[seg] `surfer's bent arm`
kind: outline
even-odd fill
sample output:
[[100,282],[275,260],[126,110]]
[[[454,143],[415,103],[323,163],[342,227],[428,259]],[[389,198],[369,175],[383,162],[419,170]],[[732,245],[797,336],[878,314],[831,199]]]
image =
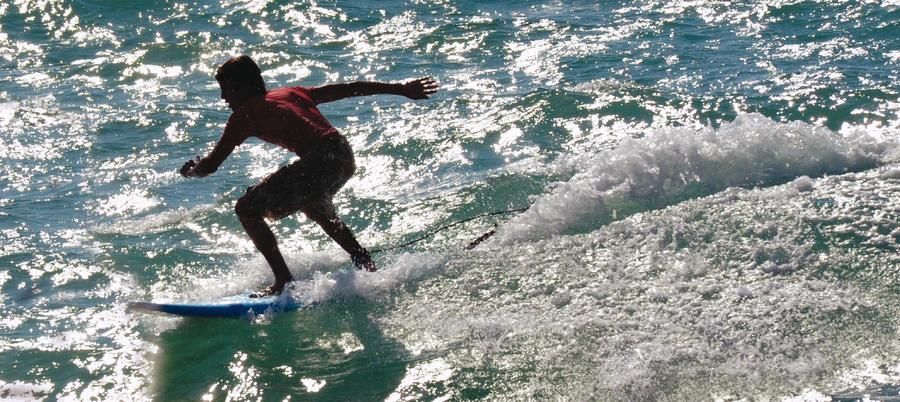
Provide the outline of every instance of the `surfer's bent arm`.
[[415,100],[428,98],[428,96],[436,92],[438,88],[437,82],[432,77],[427,77],[414,80],[404,83],[389,83],[360,81],[348,83],[331,84],[313,88],[310,89],[310,94],[317,104],[330,102],[351,97],[381,94],[390,94],[404,96]]
[[215,172],[222,163],[233,150],[235,145],[226,144],[221,141],[219,141],[207,157],[201,158],[198,156],[196,160],[188,160],[181,169],[180,172],[184,177],[205,177]]
[[238,134],[240,130],[237,119],[232,115],[227,124],[222,136],[213,149],[206,157],[189,160],[183,165],[179,172],[183,177],[205,177],[215,172],[224,161],[232,152],[236,146],[243,142],[243,138]]

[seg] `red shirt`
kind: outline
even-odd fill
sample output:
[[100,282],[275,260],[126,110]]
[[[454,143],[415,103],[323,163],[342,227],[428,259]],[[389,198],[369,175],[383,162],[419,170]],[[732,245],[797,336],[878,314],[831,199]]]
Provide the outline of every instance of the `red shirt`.
[[256,137],[264,141],[278,145],[301,156],[315,150],[322,139],[332,135],[338,135],[337,131],[325,118],[316,107],[317,103],[311,95],[309,88],[299,87],[280,88],[269,91],[264,95],[254,96],[232,113],[219,141],[204,163],[204,171],[214,172],[234,149],[250,137]]

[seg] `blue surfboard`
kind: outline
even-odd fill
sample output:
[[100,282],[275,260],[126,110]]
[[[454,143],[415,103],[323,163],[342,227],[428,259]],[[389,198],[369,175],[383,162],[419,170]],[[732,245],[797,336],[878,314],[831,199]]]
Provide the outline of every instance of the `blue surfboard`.
[[157,312],[186,317],[231,318],[242,318],[269,312],[276,313],[298,310],[304,305],[286,294],[278,296],[269,296],[257,298],[253,298],[248,294],[242,294],[211,301],[172,303],[138,302],[129,303],[128,309],[133,311],[152,312]]

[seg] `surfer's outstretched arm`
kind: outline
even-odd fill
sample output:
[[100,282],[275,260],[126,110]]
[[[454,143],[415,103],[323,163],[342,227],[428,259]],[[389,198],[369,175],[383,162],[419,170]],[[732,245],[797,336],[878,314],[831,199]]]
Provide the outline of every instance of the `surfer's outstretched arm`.
[[416,79],[405,83],[389,83],[360,81],[348,83],[332,84],[311,88],[310,92],[316,103],[323,103],[330,102],[350,97],[383,94],[401,95],[415,100],[422,99],[427,99],[429,95],[434,94],[437,90],[439,86],[433,78],[429,77]]

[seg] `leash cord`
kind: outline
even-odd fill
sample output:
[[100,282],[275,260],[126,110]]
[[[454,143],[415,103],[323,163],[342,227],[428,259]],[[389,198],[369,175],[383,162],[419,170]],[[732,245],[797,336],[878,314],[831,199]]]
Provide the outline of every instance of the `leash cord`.
[[[440,232],[450,228],[476,219],[493,216],[519,212],[523,212],[530,207],[525,207],[523,208],[519,208],[507,210],[491,212],[471,217],[448,224],[425,234],[413,240],[401,244],[383,248],[370,250],[370,254],[374,254],[397,249],[409,246],[431,237]],[[471,249],[491,236],[496,233],[496,229],[492,229],[468,245],[465,249]]]

